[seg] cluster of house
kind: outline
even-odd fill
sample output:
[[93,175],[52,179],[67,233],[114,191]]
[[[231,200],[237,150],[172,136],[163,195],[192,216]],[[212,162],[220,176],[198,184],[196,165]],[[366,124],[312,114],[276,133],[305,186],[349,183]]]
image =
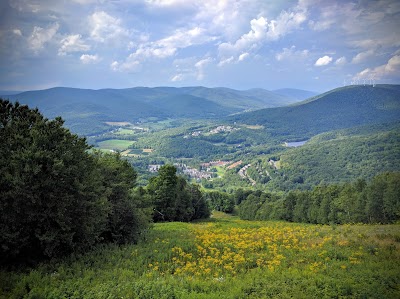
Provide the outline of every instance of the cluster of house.
[[175,163],[174,165],[178,170],[179,171],[193,179],[199,180],[204,179],[208,179],[212,178],[213,173],[208,171],[200,170],[193,168],[190,167],[185,164],[181,163]]
[[231,132],[237,130],[239,130],[239,128],[235,128],[231,126],[227,126],[221,125],[223,126],[219,126],[214,129],[210,130],[209,134],[215,134],[223,132]]
[[[174,163],[174,165],[180,173],[188,176],[193,179],[199,180],[204,179],[210,179],[216,174],[211,169],[212,167],[223,166],[227,166],[227,169],[232,169],[242,164],[242,160],[233,163],[230,161],[216,160],[218,161],[212,161],[205,163],[200,164],[200,170],[195,168],[190,167],[183,163]],[[154,173],[158,171],[162,165],[158,164],[152,164],[148,166],[148,171]],[[247,178],[246,169],[252,165],[249,164],[240,169],[239,174],[242,178]]]
[[[228,126],[222,125],[213,129],[208,132],[210,134],[216,134],[224,132],[233,132],[231,131],[239,130],[239,128],[235,128],[231,126]],[[203,131],[199,130],[198,131],[194,131],[189,134],[184,136],[185,139],[192,137],[197,137],[203,134]]]
[[206,163],[202,163],[201,166],[202,169],[207,169],[208,172],[211,167],[221,166],[225,166],[232,163],[231,161],[224,161],[219,160],[215,161],[211,161]]

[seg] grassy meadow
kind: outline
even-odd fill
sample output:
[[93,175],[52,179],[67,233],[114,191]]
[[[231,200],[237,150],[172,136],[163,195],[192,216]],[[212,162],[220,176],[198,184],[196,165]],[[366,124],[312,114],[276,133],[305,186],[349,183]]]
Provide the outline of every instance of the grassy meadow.
[[277,222],[244,221],[221,213],[214,213],[210,220],[191,223],[156,223],[138,245],[128,245],[119,247],[115,245],[100,247],[88,253],[42,264],[34,269],[20,272],[0,271],[0,298],[208,298],[400,298],[400,225],[352,225],[330,226]]
[[105,141],[98,142],[98,146],[100,149],[113,150],[124,150],[134,143],[134,141],[126,140],[114,139],[111,139],[107,140],[103,140]]

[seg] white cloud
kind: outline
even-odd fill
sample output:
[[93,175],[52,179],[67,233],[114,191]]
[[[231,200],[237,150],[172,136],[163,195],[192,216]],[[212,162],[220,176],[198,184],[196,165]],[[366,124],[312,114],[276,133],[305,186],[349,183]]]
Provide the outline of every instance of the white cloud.
[[242,61],[246,59],[249,55],[250,54],[246,52],[244,53],[243,53],[239,56],[238,61]]
[[98,55],[97,54],[95,55],[84,54],[80,56],[80,59],[82,63],[86,64],[95,63],[99,61],[100,59]]
[[199,27],[195,27],[190,29],[178,29],[171,35],[153,42],[144,43],[139,45],[135,52],[131,53],[125,61],[125,62],[119,64],[119,69],[129,70],[131,66],[136,69],[139,64],[148,59],[154,58],[161,59],[167,58],[175,55],[179,49],[186,48],[195,45],[199,45],[215,39],[206,34],[205,30]]
[[66,55],[67,53],[74,52],[82,52],[90,50],[91,47],[89,45],[85,44],[83,40],[81,38],[83,37],[79,34],[74,34],[76,35],[70,35],[64,38],[60,41],[61,46],[58,51],[59,56],[60,55]]
[[220,54],[226,62],[226,56],[231,56],[240,52],[249,52],[253,50],[259,49],[262,44],[269,41],[274,41],[282,37],[296,29],[307,19],[306,12],[299,7],[294,7],[294,11],[282,11],[276,20],[269,21],[262,16],[256,19],[252,19],[250,22],[250,31],[242,36],[233,43],[227,42],[220,44],[218,49]]
[[335,4],[328,6],[324,7],[318,6],[322,8],[321,9],[320,13],[318,15],[318,20],[314,21],[315,20],[310,20],[308,24],[311,29],[315,31],[323,31],[328,29],[332,27],[332,25],[336,23],[337,19],[337,12],[341,10],[340,9],[337,4]]
[[111,16],[104,11],[98,11],[89,16],[89,22],[91,29],[90,36],[96,41],[101,42],[105,42],[111,39],[125,38],[129,36],[129,31],[121,26],[121,21],[119,18],[115,18]]
[[367,50],[369,51],[362,52],[357,54],[357,55],[353,57],[352,62],[354,64],[360,63],[364,61],[370,57],[374,55],[374,51],[372,50]]
[[280,52],[275,55],[275,59],[278,61],[291,60],[299,60],[303,59],[307,57],[309,53],[309,51],[307,50],[296,51],[296,47],[294,46],[290,47],[292,48],[283,48],[282,52]]
[[114,71],[118,71],[119,67],[119,63],[117,61],[113,61],[110,65],[110,68]]
[[14,34],[18,36],[22,36],[22,33],[20,29],[14,29],[12,30],[13,34]]
[[341,66],[346,64],[347,62],[347,61],[346,57],[342,56],[343,57],[338,58],[335,62],[336,65]]
[[146,3],[153,6],[157,6],[164,7],[182,5],[189,4],[187,3],[192,1],[182,0],[145,0]]
[[[41,7],[39,3],[35,1],[19,0],[15,0],[11,1],[8,1],[9,6],[21,12],[25,12],[36,13],[40,10]],[[32,2],[36,2],[37,3],[32,3]]]
[[291,32],[295,29],[299,28],[299,27],[307,18],[306,12],[303,10],[292,12],[283,11],[278,17],[276,21],[272,20],[269,24],[269,29],[267,35],[270,40],[275,40]]
[[333,59],[332,57],[326,55],[320,58],[315,62],[315,66],[324,66],[329,64]]
[[28,39],[28,43],[30,48],[31,49],[36,53],[43,49],[44,44],[45,44],[52,40],[52,39],[57,32],[59,28],[59,24],[58,23],[54,23],[47,28],[45,29],[41,27],[37,26],[35,26],[31,35]]
[[227,64],[229,64],[234,61],[234,57],[232,56],[229,57],[225,59],[222,59],[218,64],[219,67],[221,67]]
[[371,69],[371,68],[364,69],[364,70],[356,74],[357,75],[353,78],[357,80],[364,79],[372,79],[370,78],[378,79],[382,79],[395,75],[398,77],[400,76],[400,55],[394,55],[389,59],[387,63]]
[[72,1],[82,5],[85,5],[97,2],[97,0],[72,0]]
[[204,70],[207,65],[212,62],[212,59],[210,57],[201,60],[196,63],[195,66],[197,68],[197,72],[196,79],[199,80],[203,80],[205,75],[205,70]]
[[178,74],[174,76],[171,78],[172,83],[173,82],[178,82],[183,80],[184,78],[185,77],[181,74]]

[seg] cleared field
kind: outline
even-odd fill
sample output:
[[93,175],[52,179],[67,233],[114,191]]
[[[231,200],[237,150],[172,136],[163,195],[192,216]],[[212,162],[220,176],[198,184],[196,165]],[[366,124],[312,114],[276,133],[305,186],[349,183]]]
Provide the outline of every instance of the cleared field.
[[103,149],[116,150],[124,150],[134,143],[134,141],[127,140],[113,139],[108,139],[110,140],[105,140],[97,143],[99,148]]
[[156,223],[143,241],[136,245],[100,247],[92,252],[63,261],[55,261],[22,273],[0,271],[0,298],[229,298],[400,298],[400,225],[356,225],[328,226],[279,222],[267,222],[245,221],[216,212],[210,220],[194,223]]
[[134,135],[135,133],[135,131],[131,129],[121,129],[119,130],[113,134],[120,135]]
[[254,130],[259,130],[264,128],[264,126],[260,125],[245,125],[246,128]]
[[113,126],[125,126],[134,125],[129,122],[104,122],[108,125]]

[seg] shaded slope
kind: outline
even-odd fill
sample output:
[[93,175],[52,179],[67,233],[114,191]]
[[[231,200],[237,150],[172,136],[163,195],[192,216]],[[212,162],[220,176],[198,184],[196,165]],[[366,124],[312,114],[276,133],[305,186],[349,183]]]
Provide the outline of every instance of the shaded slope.
[[377,85],[376,87],[368,86],[350,86],[336,89],[292,106],[276,108],[264,109],[235,116],[229,120],[247,124],[257,124],[265,126],[268,130],[273,131],[277,134],[286,135],[298,138],[310,137],[316,134],[337,129],[347,128],[362,125],[395,121],[400,119],[400,85]]
[[66,120],[66,124],[77,134],[89,134],[107,129],[103,122],[110,121],[126,121],[133,122],[148,118],[156,119],[177,118],[218,118],[246,110],[253,110],[273,106],[278,106],[293,103],[293,100],[262,89],[246,91],[240,91],[224,88],[189,87],[184,88],[164,87],[149,88],[145,87],[139,87],[123,89],[102,89],[98,90],[58,87],[45,90],[29,91],[5,97],[11,100],[16,100],[31,107],[38,107],[46,117],[51,118],[61,116]]
[[299,100],[305,100],[312,97],[316,96],[319,93],[317,93],[310,91],[305,90],[288,88],[283,88],[285,89],[281,89],[273,90],[274,93],[278,94],[291,98]]

